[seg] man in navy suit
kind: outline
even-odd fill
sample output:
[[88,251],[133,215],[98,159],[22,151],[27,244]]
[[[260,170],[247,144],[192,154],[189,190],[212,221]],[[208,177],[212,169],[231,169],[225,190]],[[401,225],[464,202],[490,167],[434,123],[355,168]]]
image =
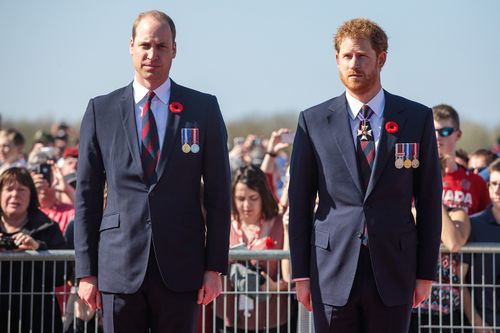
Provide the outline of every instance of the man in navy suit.
[[79,280],[79,295],[92,308],[103,308],[105,332],[195,332],[200,304],[209,304],[221,291],[220,274],[226,274],[228,260],[230,213],[230,175],[227,151],[227,133],[216,98],[176,84],[169,77],[170,68],[176,53],[175,26],[170,17],[158,10],[140,13],[134,24],[130,44],[130,51],[135,69],[135,76],[132,83],[107,95],[91,99],[82,121],[79,151],[75,230],[76,273]]
[[[290,185],[289,189],[290,217],[289,227],[292,265],[298,300],[314,313],[316,332],[372,332],[376,333],[407,332],[411,310],[428,296],[436,271],[441,229],[441,176],[431,110],[421,104],[393,95],[382,89],[380,73],[386,61],[388,44],[385,32],[375,23],[365,19],[356,19],[343,23],[335,35],[336,59],[340,78],[347,90],[344,94],[301,112],[292,152]],[[416,210],[416,222],[411,212],[412,203]]]

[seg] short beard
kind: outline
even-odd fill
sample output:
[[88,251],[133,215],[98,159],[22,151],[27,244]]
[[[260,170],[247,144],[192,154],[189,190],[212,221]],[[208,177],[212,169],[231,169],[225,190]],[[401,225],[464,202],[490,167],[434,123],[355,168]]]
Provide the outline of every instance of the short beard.
[[357,72],[349,72],[344,75],[339,71],[339,77],[341,81],[348,90],[353,93],[357,95],[362,95],[367,93],[376,86],[379,80],[380,73],[376,67],[369,72],[358,72],[363,75],[362,80],[358,82],[354,82],[349,80],[349,74],[354,74]]

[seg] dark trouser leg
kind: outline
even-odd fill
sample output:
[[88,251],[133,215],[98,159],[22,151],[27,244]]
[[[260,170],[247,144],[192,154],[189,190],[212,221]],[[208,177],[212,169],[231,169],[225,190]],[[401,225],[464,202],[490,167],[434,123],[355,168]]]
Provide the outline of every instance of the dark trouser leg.
[[343,306],[333,306],[322,304],[313,304],[314,312],[316,333],[323,333],[328,332],[333,333],[382,333],[404,333],[408,332],[411,308],[411,304],[399,306],[389,307],[384,305],[378,293],[374,277],[370,259],[369,251],[367,247],[361,245],[361,249],[356,274],[347,304]]
[[129,295],[121,294],[111,294],[103,293],[103,305],[104,333],[148,333],[150,328],[152,333],[195,333],[200,306],[196,303],[197,291],[183,292],[174,292],[166,287],[159,272],[153,252],[151,251],[145,279],[137,292]]
[[387,332],[388,333],[404,333],[408,332],[410,322],[411,308],[411,304],[407,304],[396,306],[387,306],[383,303],[377,290],[369,253],[368,248],[362,247],[359,260],[363,262],[363,286],[361,300],[363,314],[364,332],[371,333]]

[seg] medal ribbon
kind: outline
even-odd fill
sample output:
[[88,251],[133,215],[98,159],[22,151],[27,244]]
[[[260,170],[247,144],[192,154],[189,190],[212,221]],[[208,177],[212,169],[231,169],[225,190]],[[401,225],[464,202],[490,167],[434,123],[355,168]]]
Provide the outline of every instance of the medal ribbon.
[[404,149],[403,144],[399,143],[397,143],[396,146],[396,156],[397,158],[401,158],[404,157]]
[[197,128],[193,128],[192,130],[193,134],[192,132],[193,137],[192,140],[193,140],[193,144],[197,144],[198,146],[199,142],[199,129]]
[[404,143],[404,158],[405,160],[409,160],[411,155],[411,151],[410,153],[411,148],[409,144],[410,143]]
[[187,132],[187,141],[188,145],[191,145],[192,143],[192,128],[188,128],[186,132]]
[[362,111],[358,112],[357,117],[360,121],[361,122],[364,124],[367,122],[365,121],[369,121],[374,112],[370,108],[370,110],[366,118],[365,119],[362,115]]
[[418,143],[413,143],[411,144],[413,149],[412,160],[418,160],[418,149],[419,151]]
[[182,142],[183,146],[186,142],[187,144],[188,138],[188,133],[187,135],[188,129],[186,128],[182,128],[181,136],[182,140]]

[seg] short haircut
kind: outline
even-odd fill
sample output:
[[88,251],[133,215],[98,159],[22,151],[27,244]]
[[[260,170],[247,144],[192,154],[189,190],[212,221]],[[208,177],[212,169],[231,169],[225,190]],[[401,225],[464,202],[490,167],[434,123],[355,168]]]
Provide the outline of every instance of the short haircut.
[[[20,184],[29,188],[30,192],[30,199],[28,209],[28,213],[33,213],[38,210],[39,204],[37,191],[33,181],[29,172],[26,168],[14,167],[6,170],[0,175],[0,193],[3,191],[4,187],[14,182],[18,182]],[[3,213],[0,206],[0,217]]]
[[340,45],[345,38],[360,39],[368,39],[370,42],[373,49],[379,54],[388,50],[388,37],[382,28],[374,22],[364,18],[356,18],[345,22],[339,27],[334,37],[334,44],[337,54],[340,50]]
[[495,161],[490,164],[488,168],[490,176],[493,172],[500,172],[500,159],[496,159]]
[[163,12],[156,10],[149,10],[151,11],[146,11],[139,14],[135,20],[133,24],[132,31],[132,38],[134,41],[136,34],[136,29],[139,24],[143,18],[148,17],[152,17],[161,22],[166,23],[169,25],[172,34],[173,42],[175,42],[176,34],[176,30],[175,25],[173,21],[168,15]]
[[275,217],[278,213],[278,206],[270,188],[267,177],[263,171],[258,167],[252,164],[238,168],[235,174],[232,186],[232,205],[233,215],[239,220],[239,215],[234,201],[235,188],[238,183],[241,183],[245,185],[249,188],[259,193],[262,203],[262,214],[264,219],[268,220]]
[[439,121],[451,119],[455,128],[460,130],[460,123],[459,116],[456,110],[451,106],[447,104],[441,104],[437,105],[432,108],[433,116],[435,121]]
[[470,154],[469,153],[469,158],[474,157],[484,157],[486,158],[488,162],[487,163],[489,164],[496,160],[497,156],[496,154],[489,150],[488,149],[480,148]]
[[0,130],[0,137],[4,137],[8,139],[13,145],[17,147],[25,145],[24,144],[24,138],[21,133],[16,130],[12,129],[6,129],[4,130]]
[[461,149],[457,149],[455,152],[455,156],[461,159],[467,163],[468,163],[469,159],[469,155],[468,154],[465,150]]

